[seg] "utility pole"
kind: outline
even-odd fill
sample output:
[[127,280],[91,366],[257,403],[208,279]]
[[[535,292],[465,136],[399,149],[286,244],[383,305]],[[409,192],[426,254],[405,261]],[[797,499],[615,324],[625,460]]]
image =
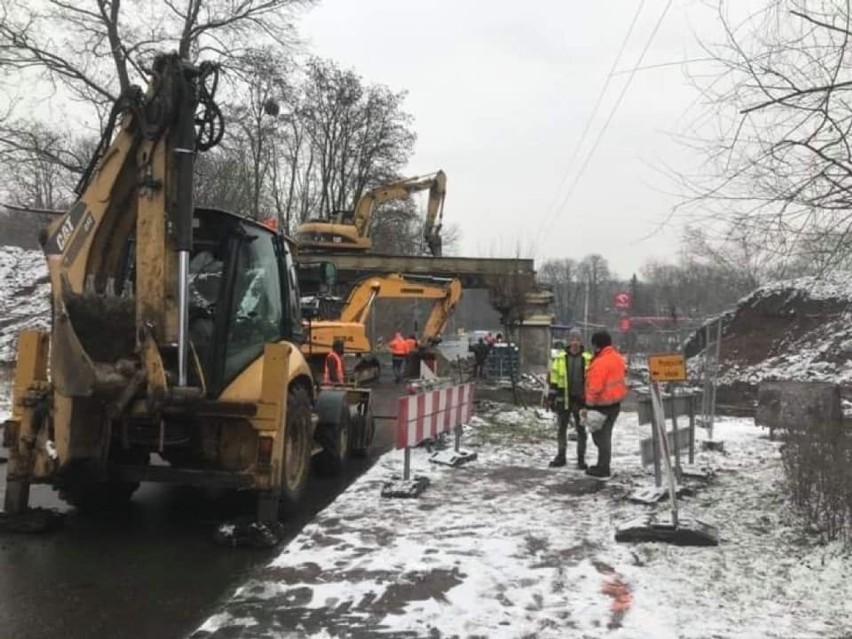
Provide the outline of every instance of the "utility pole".
[[583,323],[583,340],[584,344],[588,344],[588,322],[589,300],[589,287],[590,283],[588,275],[585,284],[584,314]]

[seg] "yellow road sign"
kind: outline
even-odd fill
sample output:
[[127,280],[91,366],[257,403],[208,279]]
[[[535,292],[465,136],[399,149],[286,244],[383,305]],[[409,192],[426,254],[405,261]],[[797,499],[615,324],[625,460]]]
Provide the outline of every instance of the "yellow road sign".
[[648,356],[648,363],[651,381],[658,382],[673,382],[686,381],[687,377],[686,372],[685,358],[683,354],[677,353],[667,353],[665,354],[656,354]]

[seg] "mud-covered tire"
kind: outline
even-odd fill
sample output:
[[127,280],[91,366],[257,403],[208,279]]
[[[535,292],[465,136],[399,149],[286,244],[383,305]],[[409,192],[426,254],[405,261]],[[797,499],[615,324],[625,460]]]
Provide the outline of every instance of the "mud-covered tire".
[[317,427],[316,440],[324,449],[315,457],[315,466],[318,473],[324,476],[336,476],[341,474],[344,469],[349,450],[350,428],[349,406],[344,404],[335,420],[325,423],[320,423]]
[[349,452],[352,457],[359,458],[363,458],[367,457],[369,449],[373,442],[375,431],[375,425],[372,413],[369,409],[366,414],[353,413],[350,426]]
[[300,386],[289,390],[288,394],[287,417],[284,435],[284,451],[282,461],[282,478],[279,502],[279,514],[286,514],[291,511],[299,504],[309,477],[310,462],[313,445],[311,438],[311,402],[308,390]]
[[77,479],[65,482],[58,487],[58,494],[61,499],[81,512],[89,513],[103,511],[116,510],[127,507],[134,493],[139,488],[139,482],[115,480],[101,482]]

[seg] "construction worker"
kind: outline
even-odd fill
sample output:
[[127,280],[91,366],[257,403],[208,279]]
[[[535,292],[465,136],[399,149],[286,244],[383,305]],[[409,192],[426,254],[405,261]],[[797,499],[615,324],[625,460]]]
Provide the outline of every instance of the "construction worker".
[[607,331],[593,333],[591,340],[594,354],[586,374],[585,389],[585,401],[588,412],[596,411],[604,417],[601,427],[591,434],[598,451],[598,463],[587,469],[586,474],[597,477],[606,478],[611,475],[611,443],[613,427],[621,408],[621,403],[628,393],[626,382],[626,366],[624,358],[612,345],[612,338]]
[[485,378],[485,369],[489,351],[489,347],[481,336],[473,347],[474,361],[474,378],[483,379]]
[[586,450],[586,431],[580,419],[580,410],[585,407],[584,395],[586,373],[593,355],[582,346],[582,335],[578,329],[573,329],[569,332],[567,345],[552,358],[550,367],[549,382],[551,390],[552,404],[557,414],[558,424],[557,443],[558,447],[556,457],[550,462],[549,467],[561,467],[566,465],[567,434],[568,426],[572,417],[577,435],[577,469],[586,470],[585,456]]
[[392,367],[395,383],[399,383],[402,379],[404,363],[408,354],[408,345],[406,339],[402,337],[401,333],[397,332],[388,344],[389,349],[392,357]]
[[325,358],[323,376],[323,384],[329,385],[345,383],[345,373],[343,357],[344,349],[344,343],[342,339],[337,338],[333,340],[332,349]]
[[408,354],[410,355],[416,352],[418,347],[418,341],[415,335],[412,333],[405,339],[408,350]]
[[418,348],[418,341],[415,334],[411,333],[405,341],[407,348],[406,365],[407,375],[411,377],[416,378],[420,376],[420,372],[418,367],[419,363],[415,361]]

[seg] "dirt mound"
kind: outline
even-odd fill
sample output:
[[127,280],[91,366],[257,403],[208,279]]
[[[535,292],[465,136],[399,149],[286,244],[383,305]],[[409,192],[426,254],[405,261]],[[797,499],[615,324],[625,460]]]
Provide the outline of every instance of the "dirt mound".
[[[722,316],[722,342],[719,384],[725,397],[734,391],[745,402],[752,402],[757,384],[763,380],[826,381],[852,387],[852,274],[843,273],[827,278],[803,278],[775,283],[761,288],[739,302],[735,308]],[[701,329],[686,343],[684,351],[694,367],[700,365],[699,355],[704,347],[705,332]]]

